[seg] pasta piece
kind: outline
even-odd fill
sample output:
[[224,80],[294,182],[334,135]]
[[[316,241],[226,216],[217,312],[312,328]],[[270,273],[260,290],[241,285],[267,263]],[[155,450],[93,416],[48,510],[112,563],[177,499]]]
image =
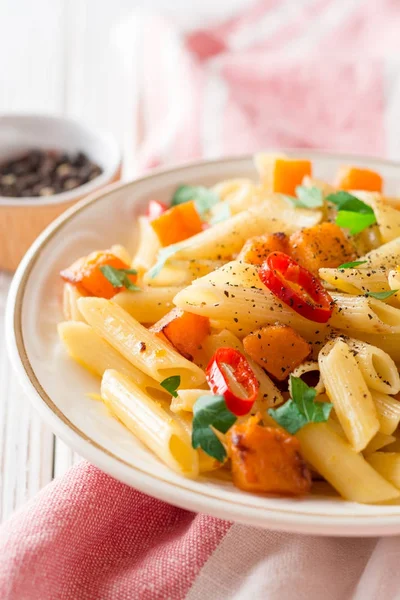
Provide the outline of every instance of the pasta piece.
[[337,417],[348,439],[355,450],[359,451],[363,450],[378,431],[380,426],[375,405],[355,359],[348,346],[341,340],[335,340],[324,347],[319,356],[319,365],[326,392],[334,406]]
[[338,188],[344,190],[352,190],[357,189],[375,192],[382,192],[382,177],[377,173],[369,169],[352,166],[343,166],[338,171],[335,183]]
[[[255,185],[251,180],[243,179],[236,179],[223,182],[214,186],[213,190],[217,193],[221,200],[227,203],[229,207],[230,214],[234,215],[242,211],[247,209],[255,203],[260,201]],[[211,209],[211,217],[216,216],[219,204]]]
[[164,317],[170,310],[174,308],[173,299],[176,294],[180,289],[179,287],[167,287],[165,288],[150,288],[139,291],[123,291],[114,296],[113,301],[124,309],[133,317],[141,323],[153,323]]
[[157,235],[151,225],[149,218],[141,215],[138,219],[138,234],[139,244],[131,263],[132,268],[136,269],[140,274],[148,270],[152,267],[156,260],[157,254],[161,246],[159,241]]
[[347,500],[370,504],[388,501],[399,497],[400,492],[377,472],[365,459],[362,455],[357,453],[342,437],[332,430],[330,423],[313,423],[307,425],[297,432],[296,436],[299,440],[301,445],[301,451],[305,459],[321,475]]
[[297,231],[290,236],[289,243],[290,254],[299,264],[315,274],[318,274],[318,270],[323,267],[330,268],[334,268],[344,263],[354,260],[356,257],[355,249],[345,235],[341,228],[333,223],[322,223],[310,228],[307,228]]
[[147,394],[154,400],[169,400],[170,394],[153,379],[135,367],[110,345],[104,340],[86,323],[67,321],[58,324],[58,330],[59,336],[63,344],[71,358],[95,375],[101,377],[107,369],[114,369],[129,377]]
[[235,260],[227,263],[209,274],[194,281],[192,285],[197,286],[210,284],[213,286],[222,286],[227,285],[237,287],[242,287],[257,288],[262,290],[266,289],[259,277],[257,268],[252,265],[243,263]]
[[255,154],[255,163],[263,186],[267,191],[277,192],[294,196],[296,187],[301,184],[305,176],[311,176],[312,165],[309,160],[290,158],[278,155],[271,155],[264,153]]
[[[396,269],[389,271],[388,276],[388,284],[390,289],[395,291],[400,289],[400,269],[398,266]],[[398,306],[400,303],[400,291],[391,296],[390,301],[391,304],[395,304]]]
[[236,179],[231,179],[220,182],[212,187],[212,191],[218,195],[221,201],[229,200],[231,196],[236,194],[239,191],[245,187],[254,185],[253,181],[249,179],[243,178],[234,178]]
[[194,361],[204,369],[205,369],[218,348],[223,347],[232,347],[245,355],[251,367],[259,382],[259,391],[258,396],[253,408],[253,412],[261,412],[264,418],[267,409],[282,404],[283,400],[282,394],[262,368],[257,365],[245,352],[242,343],[234,334],[227,330],[224,330],[219,333],[208,336],[203,343],[201,348],[194,356]]
[[371,392],[372,398],[375,404],[380,425],[380,429],[379,430],[382,434],[389,435],[393,434],[396,430],[400,422],[400,401],[388,395],[372,390]]
[[390,356],[399,367],[400,363],[400,334],[396,333],[392,334],[379,334],[365,333],[361,331],[357,331],[357,336],[359,339],[379,348],[380,348]]
[[399,237],[387,243],[382,245],[378,248],[373,250],[367,254],[358,259],[367,261],[363,267],[370,269],[387,269],[394,268],[399,264],[400,258],[400,237]]
[[[224,326],[242,337],[260,327],[278,322],[292,327],[308,341],[316,341],[318,346],[329,332],[329,326],[313,322],[301,316],[285,304],[281,303],[267,288],[263,290],[246,287],[237,287],[229,285],[215,287],[211,285],[200,285],[194,284],[178,293],[174,298],[174,302],[179,308],[202,315],[221,322]],[[369,318],[364,314],[364,320]]]
[[235,424],[229,431],[227,435],[228,454],[231,460],[233,481],[236,486],[246,491],[276,493],[295,495],[302,495],[310,491],[311,485],[311,475],[300,452],[300,445],[297,439],[282,429],[265,427],[260,426],[258,415],[248,419],[243,423]]
[[172,349],[170,345],[159,339],[144,327],[117,304],[103,299],[95,298],[81,298],[78,304],[79,308],[87,321],[99,335],[107,341],[131,363],[154,379],[159,382],[172,375],[180,375],[182,388],[188,388],[197,387],[205,381],[205,375],[199,368]]
[[[281,231],[290,233],[302,226],[311,226],[321,221],[321,212],[293,208],[283,201],[285,205],[285,212],[280,215],[281,206],[271,206],[266,202],[242,212],[194,236],[181,245],[174,255],[174,259],[228,259],[241,250],[246,240],[250,237],[266,233],[273,233]],[[275,215],[279,213],[279,219]]]
[[[303,363],[299,366],[294,369],[291,374],[295,377],[303,378],[304,375],[308,373],[314,373],[318,375],[318,379],[317,383],[313,386],[317,393],[317,396],[319,396],[325,392],[325,387],[322,379],[320,373],[319,365],[317,361],[308,361]],[[289,391],[291,395],[291,383],[289,379]]]
[[307,175],[303,178],[302,185],[307,188],[314,187],[321,190],[325,196],[335,193],[338,190],[334,186],[324,181]]
[[112,254],[116,256],[123,262],[127,265],[131,265],[131,257],[127,249],[123,246],[119,244],[118,244],[111,246],[110,251]]
[[400,488],[400,453],[392,452],[376,452],[368,456],[367,459],[369,463],[380,475],[393,484],[396,488]]
[[172,414],[150,398],[143,390],[127,377],[114,370],[107,370],[103,377],[101,387],[101,395],[110,411],[143,443],[173,470],[191,478],[197,476],[199,471],[198,455],[192,447],[190,436],[180,424],[173,418]]
[[396,395],[400,390],[400,378],[398,370],[392,358],[385,352],[379,348],[358,340],[348,340],[346,342],[352,351],[366,383],[369,388],[385,394]]
[[380,292],[387,291],[391,288],[388,279],[388,273],[386,268],[364,268],[365,264],[357,268],[340,269],[324,268],[319,269],[319,277],[334,287],[349,294],[359,295],[368,292]]
[[194,260],[178,261],[170,260],[167,266],[166,264],[155,277],[151,277],[148,273],[144,273],[142,280],[144,284],[153,287],[168,287],[189,285],[194,280],[210,273],[224,264],[222,261],[208,260]]
[[152,326],[150,330],[160,337],[170,342],[178,352],[190,360],[193,360],[193,355],[210,332],[210,322],[208,318],[197,315],[193,313],[183,311],[175,307],[159,321]]
[[388,305],[381,301],[371,297],[353,296],[341,294],[330,294],[335,302],[335,308],[329,322],[332,327],[356,333],[354,337],[359,337],[359,333],[400,333],[400,309]]
[[278,323],[278,324],[266,326],[252,332],[243,339],[243,345],[245,350],[250,357],[270,374],[280,381],[285,380],[292,371],[308,357],[311,352],[310,346],[293,328]]
[[170,408],[174,413],[178,413],[182,411],[193,413],[193,408],[195,403],[199,397],[206,394],[211,392],[204,389],[178,389],[177,392],[178,396],[176,398],[172,396]]
[[84,321],[83,317],[79,310],[77,303],[78,299],[82,297],[82,295],[77,288],[73,285],[69,283],[64,283],[63,290],[63,312],[64,318],[68,321]]
[[364,450],[363,452],[366,457],[371,454],[393,443],[397,439],[393,436],[384,434],[379,431],[377,433]]

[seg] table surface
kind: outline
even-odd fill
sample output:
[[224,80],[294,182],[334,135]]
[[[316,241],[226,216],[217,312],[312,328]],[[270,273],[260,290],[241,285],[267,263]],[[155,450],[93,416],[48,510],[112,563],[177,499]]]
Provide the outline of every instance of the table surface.
[[[7,0],[0,3],[0,21],[2,25],[0,42],[0,113],[17,112],[62,114],[82,119],[88,123],[112,131],[122,145],[126,143],[126,120],[122,121],[121,98],[122,72],[112,33],[114,27],[128,16],[132,8],[132,0],[113,0],[113,2],[96,0]],[[79,458],[44,425],[31,406],[9,364],[4,339],[4,310],[11,276],[0,272],[0,502],[0,520],[4,520],[17,508],[56,476],[61,475]],[[124,107],[128,103],[124,97]]]

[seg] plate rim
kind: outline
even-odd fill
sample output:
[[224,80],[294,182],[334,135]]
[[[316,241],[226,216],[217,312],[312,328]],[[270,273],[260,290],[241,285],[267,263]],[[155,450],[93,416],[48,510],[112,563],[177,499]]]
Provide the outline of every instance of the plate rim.
[[[219,159],[191,161],[172,168],[157,169],[146,175],[127,182],[118,182],[91,194],[67,210],[42,232],[29,249],[20,264],[13,278],[7,300],[5,315],[6,344],[14,371],[20,376],[23,387],[33,405],[50,428],[69,446],[106,473],[147,494],[185,509],[209,514],[219,518],[227,518],[246,524],[276,530],[317,535],[356,536],[396,535],[400,533],[400,513],[380,515],[338,515],[289,511],[267,507],[257,507],[218,498],[213,495],[192,490],[168,481],[147,472],[117,456],[88,436],[71,422],[58,408],[42,387],[31,364],[25,347],[22,328],[22,308],[27,281],[42,249],[70,219],[90,205],[114,192],[162,175],[210,165],[215,166],[250,160],[253,155],[247,154]],[[365,162],[370,161],[378,164],[400,168],[400,162],[363,155],[342,154],[308,149],[285,150],[289,155],[308,156]],[[160,485],[163,492],[160,498]]]

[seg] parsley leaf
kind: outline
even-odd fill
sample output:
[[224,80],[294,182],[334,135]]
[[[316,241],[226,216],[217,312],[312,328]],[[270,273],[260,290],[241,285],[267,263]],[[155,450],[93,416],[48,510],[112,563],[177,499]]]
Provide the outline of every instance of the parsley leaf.
[[322,207],[324,203],[323,193],[320,189],[314,186],[313,187],[297,186],[296,189],[296,194],[298,198],[297,206],[305,208],[311,208]]
[[177,252],[183,248],[182,244],[177,243],[166,247],[161,249],[158,254],[158,258],[156,264],[148,271],[148,275],[152,278],[156,277],[162,269],[169,258],[173,256]]
[[291,203],[295,206],[299,208],[307,208],[311,209],[313,208],[322,207],[324,203],[324,199],[322,191],[316,187],[297,186],[296,191],[297,197],[282,194],[283,198]]
[[348,269],[355,268],[359,266],[368,262],[369,261],[364,260],[362,261],[355,261],[341,264],[338,268],[339,269]]
[[298,431],[305,425],[313,422],[315,423],[327,421],[333,406],[331,403],[319,402],[315,402],[316,390],[308,386],[301,378],[292,376],[290,377],[292,397],[284,404],[276,409],[269,409],[268,414],[274,418],[278,423],[290,433],[294,434]]
[[216,206],[214,210],[214,215],[213,217],[210,221],[211,225],[214,225],[220,222],[222,222],[226,220],[232,216],[229,204],[226,202],[220,202]]
[[371,292],[373,291],[366,292],[366,296],[374,298],[380,300],[385,300],[389,298],[400,290],[396,289],[394,290],[378,292]]
[[349,229],[352,235],[356,235],[368,227],[376,222],[376,217],[372,208],[355,196],[345,191],[341,191],[328,195],[327,200],[338,206],[338,212],[335,223],[341,227]]
[[175,206],[189,201],[194,200],[199,213],[202,217],[216,204],[220,201],[219,196],[213,191],[203,186],[196,186],[182,185],[177,188],[174,194],[171,202],[171,206]]
[[223,433],[227,432],[237,420],[236,416],[228,410],[225,400],[223,396],[204,395],[198,398],[193,408],[192,443],[193,448],[201,447],[206,453],[220,462],[224,461],[226,457],[226,452],[224,446],[210,426]]
[[178,397],[177,390],[179,388],[181,381],[181,377],[178,375],[174,375],[176,376],[171,376],[163,380],[160,384],[163,388],[167,390],[174,398]]
[[374,213],[368,214],[349,211],[338,211],[336,219],[336,224],[344,228],[348,229],[353,236],[359,233],[370,226],[376,223],[376,218]]
[[136,275],[137,271],[133,269],[118,269],[109,265],[104,265],[99,267],[101,272],[104,276],[111,284],[115,288],[120,288],[124,287],[131,291],[138,291],[142,289],[135,284],[129,279],[128,275]]

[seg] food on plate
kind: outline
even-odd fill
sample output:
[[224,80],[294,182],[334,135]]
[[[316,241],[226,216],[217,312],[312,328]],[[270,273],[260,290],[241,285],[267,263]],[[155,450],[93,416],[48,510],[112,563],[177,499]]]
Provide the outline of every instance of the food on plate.
[[71,358],[101,379],[101,399],[115,418],[173,470],[187,477],[222,470],[234,485],[247,492],[301,497],[313,492],[313,479],[324,479],[345,499],[365,503],[380,503],[399,499],[400,385],[400,201],[383,197],[381,175],[354,165],[339,170],[334,185],[313,174],[311,161],[279,155],[258,154],[255,160],[260,180],[236,179],[221,182],[209,188],[200,183],[180,185],[169,200],[149,198],[147,212],[138,218],[138,237],[134,256],[120,244],[104,250],[95,249],[62,270],[64,321],[58,325],[60,338]]

